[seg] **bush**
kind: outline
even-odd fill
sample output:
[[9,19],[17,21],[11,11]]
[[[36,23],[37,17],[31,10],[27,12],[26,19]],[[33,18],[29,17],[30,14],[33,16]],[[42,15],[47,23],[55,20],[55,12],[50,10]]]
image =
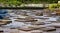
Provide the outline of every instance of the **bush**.
[[11,6],[13,5],[18,6],[21,4],[19,1],[18,1],[11,1],[7,3]]
[[57,8],[57,4],[50,4],[49,7],[50,8],[48,9]]
[[58,3],[58,8],[60,8],[60,3]]

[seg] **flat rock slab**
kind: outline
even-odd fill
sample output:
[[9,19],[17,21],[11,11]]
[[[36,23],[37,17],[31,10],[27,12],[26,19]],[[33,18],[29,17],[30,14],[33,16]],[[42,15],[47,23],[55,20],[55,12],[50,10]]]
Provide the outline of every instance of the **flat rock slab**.
[[38,20],[16,20],[14,21],[25,22],[33,22]]
[[34,29],[32,28],[27,27],[24,27],[20,28],[16,28],[23,31],[30,31]]
[[27,17],[25,18],[16,18],[15,22],[16,21],[23,22],[33,22],[38,20],[33,20],[35,19],[31,17]]
[[33,25],[31,26],[28,27],[35,29],[38,29],[43,28],[41,26]]
[[33,30],[29,32],[33,33],[43,33],[43,31],[41,30]]
[[37,21],[30,24],[35,25],[44,25],[46,23],[42,22],[37,22]]
[[44,27],[46,28],[41,28],[41,30],[46,31],[55,31],[57,29],[53,27]]
[[4,29],[4,33],[18,33],[20,32],[16,29],[6,29],[8,28]]
[[60,23],[52,23],[53,26],[57,28],[60,28]]
[[3,25],[8,24],[12,22],[11,20],[0,20],[0,25]]

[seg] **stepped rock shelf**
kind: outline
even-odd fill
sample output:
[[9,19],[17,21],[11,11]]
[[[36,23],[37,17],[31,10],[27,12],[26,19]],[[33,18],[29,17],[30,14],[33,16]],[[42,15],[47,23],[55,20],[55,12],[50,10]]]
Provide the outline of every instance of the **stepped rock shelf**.
[[[5,33],[59,33],[60,31],[60,21],[58,21],[59,17],[60,16],[53,17],[55,16],[44,16],[45,14],[42,16],[38,15],[38,16],[35,14],[42,11],[41,9],[39,10],[25,10],[27,9],[23,10],[19,9],[20,10],[13,10],[11,11],[10,9],[9,14],[10,15],[8,20],[3,19],[5,20],[0,20],[1,23],[0,32]],[[26,15],[24,14],[21,13],[26,13]],[[13,12],[12,13],[12,11],[13,11]],[[29,14],[28,15],[28,13],[29,13]],[[39,13],[39,14],[40,14],[41,13]],[[10,19],[12,20],[9,20]],[[5,22],[6,22],[6,23],[5,24]]]

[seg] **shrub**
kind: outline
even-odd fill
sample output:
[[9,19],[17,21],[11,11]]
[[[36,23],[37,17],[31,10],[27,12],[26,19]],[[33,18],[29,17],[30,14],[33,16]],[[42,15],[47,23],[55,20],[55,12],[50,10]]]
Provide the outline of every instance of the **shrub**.
[[50,4],[49,7],[50,8],[48,9],[57,8],[57,4]]
[[58,3],[58,8],[60,8],[60,3]]

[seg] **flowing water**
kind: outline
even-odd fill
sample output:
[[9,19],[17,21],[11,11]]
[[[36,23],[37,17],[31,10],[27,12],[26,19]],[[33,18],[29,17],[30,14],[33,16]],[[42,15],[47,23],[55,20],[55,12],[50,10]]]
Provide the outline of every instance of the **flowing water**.
[[[45,19],[41,20],[42,21],[46,22],[47,24],[46,24],[46,27],[47,25],[49,26],[48,23],[46,21],[57,21],[57,17],[44,17],[44,16],[37,16],[35,14],[39,12],[44,12],[44,10],[14,10],[12,11],[12,10],[8,10],[9,12],[8,14],[13,17],[10,17],[11,20],[12,20],[12,23],[3,26],[7,27],[7,28],[24,28],[25,27],[27,28],[27,26],[33,26],[30,24],[29,23],[26,24],[27,23],[15,21],[16,19],[13,18],[18,18],[19,17],[19,18],[25,18],[25,17],[32,16],[32,17],[35,17],[35,20],[36,18],[40,21],[40,18],[49,18],[50,19],[44,20]],[[43,32],[43,33],[60,33],[60,28],[56,28],[56,31],[51,31],[51,32]],[[26,31],[22,31],[20,33],[30,33],[29,31],[27,32]],[[54,25],[52,23],[55,23],[55,22],[50,22],[51,23],[50,25]],[[28,16],[21,16],[27,14]],[[57,23],[57,25],[60,25],[60,24]],[[12,31],[15,31],[15,30],[12,30]],[[18,31],[17,29],[16,31]],[[42,13],[42,14],[44,14]],[[11,30],[11,29],[10,29]],[[6,31],[6,30],[5,30]],[[20,31],[20,30],[19,30]]]

